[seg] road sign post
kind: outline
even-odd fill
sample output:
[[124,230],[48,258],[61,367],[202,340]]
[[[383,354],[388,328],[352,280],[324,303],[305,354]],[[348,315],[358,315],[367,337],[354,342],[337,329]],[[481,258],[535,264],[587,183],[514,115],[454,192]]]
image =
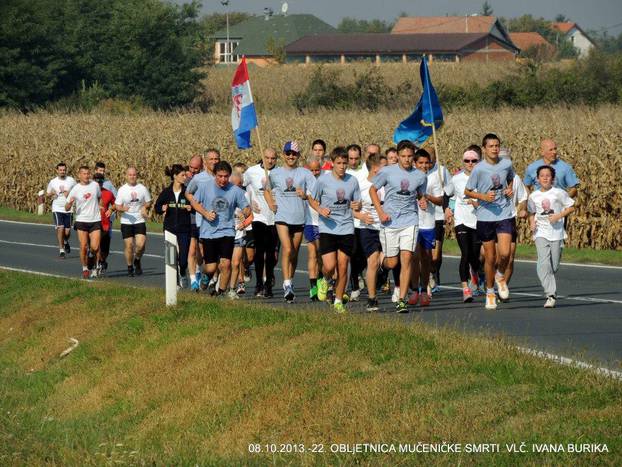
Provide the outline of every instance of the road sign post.
[[165,244],[165,275],[166,297],[166,306],[173,306],[177,305],[177,240],[176,236],[170,232],[165,230],[164,234]]

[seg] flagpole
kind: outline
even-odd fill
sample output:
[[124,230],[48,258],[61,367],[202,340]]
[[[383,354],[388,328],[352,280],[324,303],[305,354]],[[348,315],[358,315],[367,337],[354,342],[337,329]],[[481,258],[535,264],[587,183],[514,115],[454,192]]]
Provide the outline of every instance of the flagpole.
[[[434,149],[439,179],[440,185],[444,193],[444,184],[441,167],[440,152],[438,148],[436,133],[435,129],[436,123],[434,118],[434,114],[432,104],[432,100],[430,97],[428,100],[430,114],[432,117],[432,125],[433,135]],[[426,62],[426,67],[428,78],[426,81],[426,85],[429,85],[430,80],[429,77],[429,70]],[[430,91],[427,87],[424,91],[430,95]],[[425,58],[422,59],[425,60]]]

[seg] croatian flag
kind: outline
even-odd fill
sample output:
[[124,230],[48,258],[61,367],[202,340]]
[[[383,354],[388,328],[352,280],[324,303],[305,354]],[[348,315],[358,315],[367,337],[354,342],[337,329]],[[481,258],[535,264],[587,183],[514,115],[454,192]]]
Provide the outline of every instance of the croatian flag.
[[232,126],[238,149],[246,149],[251,147],[251,130],[258,126],[256,113],[251,91],[249,77],[245,57],[242,57],[242,61],[237,68],[232,83],[232,99],[233,103],[232,114]]

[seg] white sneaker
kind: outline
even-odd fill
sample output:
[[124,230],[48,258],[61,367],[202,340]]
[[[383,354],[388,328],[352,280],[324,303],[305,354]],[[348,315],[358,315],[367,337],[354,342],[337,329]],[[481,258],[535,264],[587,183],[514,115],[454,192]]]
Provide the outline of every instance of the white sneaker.
[[398,287],[394,287],[394,290],[392,296],[392,301],[393,303],[397,303],[399,301],[400,297],[400,288]]
[[486,300],[485,309],[490,310],[496,310],[497,306],[497,304],[496,297],[494,293],[487,293],[486,296]]
[[361,294],[360,290],[352,290],[350,294],[350,301],[354,302],[359,300],[360,294]]
[[235,291],[231,289],[226,293],[226,296],[228,299],[235,300],[239,299],[239,297]]
[[187,276],[179,276],[179,287],[182,289],[184,289],[188,287],[188,281]]
[[553,296],[549,296],[546,301],[544,305],[544,308],[555,308],[556,304],[556,298]]
[[509,298],[510,292],[507,283],[504,278],[500,278],[499,276],[495,275],[495,282],[497,286],[497,291],[501,300],[508,300]]

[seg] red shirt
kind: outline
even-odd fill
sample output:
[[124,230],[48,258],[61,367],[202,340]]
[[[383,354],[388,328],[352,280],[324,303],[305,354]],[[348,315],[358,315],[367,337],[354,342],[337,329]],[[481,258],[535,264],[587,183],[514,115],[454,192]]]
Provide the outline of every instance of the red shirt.
[[114,194],[110,191],[106,189],[102,188],[101,191],[101,199],[100,203],[101,217],[102,231],[108,231],[111,229],[111,225],[110,218],[105,215],[106,211],[115,203],[115,198]]

